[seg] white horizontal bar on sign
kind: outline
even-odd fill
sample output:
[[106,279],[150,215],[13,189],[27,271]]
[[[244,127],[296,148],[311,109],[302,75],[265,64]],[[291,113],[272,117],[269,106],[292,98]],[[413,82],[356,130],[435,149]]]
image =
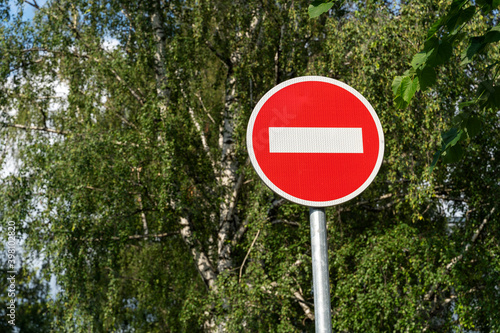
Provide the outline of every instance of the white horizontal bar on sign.
[[269,127],[269,145],[270,153],[363,153],[363,149],[362,128],[345,128],[293,127]]

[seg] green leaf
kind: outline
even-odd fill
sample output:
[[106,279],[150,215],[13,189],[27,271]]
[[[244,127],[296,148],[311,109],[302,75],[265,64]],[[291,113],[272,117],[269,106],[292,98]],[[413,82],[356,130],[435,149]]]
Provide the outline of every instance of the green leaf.
[[475,116],[471,116],[466,120],[465,127],[465,128],[470,139],[474,137],[480,132],[482,125],[482,121],[480,117],[473,115]]
[[412,80],[411,78],[407,77],[405,77],[402,82],[401,86],[402,96],[404,100],[408,103],[410,103],[410,102],[417,90],[419,86],[419,82],[418,77],[416,77]]
[[445,149],[456,144],[460,139],[462,134],[463,134],[463,131],[456,128],[453,128],[448,131],[441,134],[443,143],[443,146]]
[[423,91],[435,84],[436,80],[436,74],[435,70],[431,67],[430,66],[426,66],[421,70],[416,72],[419,78],[420,88]]
[[308,9],[309,17],[312,18],[318,17],[320,15],[328,11],[334,5],[333,1],[327,2],[326,2],[319,0],[320,1],[315,1],[310,4]]
[[450,8],[449,12],[452,13],[453,13],[460,9],[469,1],[467,0],[454,0],[451,5]]
[[397,108],[404,108],[408,106],[417,90],[418,90],[420,85],[418,76],[413,79],[409,76],[398,76],[393,79],[392,88],[395,95],[394,100]]
[[489,30],[484,37],[484,43],[492,43],[500,41],[500,27],[498,26],[496,26]]
[[463,157],[464,153],[463,149],[461,145],[457,144],[457,145],[450,146],[442,155],[443,162],[447,164],[457,162]]
[[471,62],[474,55],[480,51],[484,48],[484,37],[480,36],[482,37],[474,37],[470,38],[469,42],[469,46],[462,53],[462,60],[461,64],[464,65]]
[[433,24],[429,29],[427,34],[427,38],[429,38],[433,36],[443,25],[443,18],[442,18],[433,23]]
[[500,41],[500,26],[496,26],[492,28],[483,36],[474,37],[470,38],[468,47],[462,53],[462,65],[470,63],[474,55],[480,52],[485,48],[487,44],[496,42]]
[[493,92],[489,94],[487,101],[487,106],[492,108],[496,109],[500,108],[500,86],[497,86],[493,87]]
[[403,75],[405,76],[409,76],[410,77],[414,75],[415,73],[416,75],[416,71],[412,68],[409,68],[409,69],[405,71]]
[[456,0],[454,1],[453,1],[449,9],[447,14],[444,18],[442,24],[442,25],[446,25],[448,30],[450,33],[454,32],[455,28],[457,25],[459,21],[461,15],[463,11],[462,8],[468,1],[469,0]]
[[462,139],[463,130],[453,128],[448,131],[441,133],[442,141],[442,145],[441,149],[436,152],[433,157],[433,160],[429,168],[429,172],[433,172],[432,171],[441,156],[443,157],[443,163],[452,163],[458,161],[463,155],[463,150],[461,146],[456,144]]
[[408,105],[408,103],[402,98],[403,97],[399,95],[395,97],[394,100],[396,108],[401,109],[403,109],[407,107]]
[[460,24],[466,23],[466,22],[470,21],[476,12],[476,7],[474,6],[470,6],[463,11],[461,16],[460,19]]
[[411,62],[411,66],[415,69],[419,69],[420,67],[424,66],[426,61],[428,57],[428,53],[424,51],[417,53],[413,58]]
[[[412,84],[412,80],[410,77],[406,76],[402,79],[401,83],[400,88],[397,95],[404,97],[406,90],[410,88]],[[405,97],[404,99],[407,101],[407,100]]]
[[459,29],[461,25],[469,21],[474,15],[476,10],[474,6],[470,6],[465,9],[461,9],[459,10],[453,15],[448,19],[447,24],[448,31],[452,34],[453,34]]
[[453,49],[451,43],[445,40],[442,40],[437,49],[432,53],[432,59],[431,64],[435,65],[439,65],[443,64],[450,59],[453,53]]
[[453,31],[454,31],[460,16],[460,12],[458,12],[453,15],[449,17],[446,23],[447,28],[450,33]]
[[495,100],[498,98],[495,96],[495,87],[493,86],[493,82],[490,80],[485,80],[481,82],[480,81],[479,86],[477,92],[477,97],[481,102],[481,106],[484,107],[491,107],[495,105]]
[[393,81],[392,84],[392,88],[394,95],[398,95],[398,91],[401,85],[402,81],[404,77],[402,76],[396,76]]
[[487,14],[491,11],[498,8],[500,5],[500,0],[477,0],[477,4],[480,5],[482,10]]
[[426,40],[424,44],[424,51],[428,53],[430,56],[430,54],[433,50],[439,46],[439,39],[436,37],[431,37]]

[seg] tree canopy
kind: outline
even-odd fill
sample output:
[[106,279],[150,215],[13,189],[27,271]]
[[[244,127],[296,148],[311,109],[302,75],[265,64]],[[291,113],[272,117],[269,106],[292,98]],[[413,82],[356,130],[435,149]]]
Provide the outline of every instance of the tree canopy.
[[[26,259],[35,256],[42,263],[40,272],[31,272],[27,261],[18,276],[25,287],[18,289],[18,304],[34,304],[25,311],[40,319],[43,329],[59,332],[314,332],[314,296],[312,290],[310,239],[307,208],[287,202],[263,186],[248,161],[245,140],[247,122],[254,105],[270,88],[288,79],[303,75],[322,75],[343,81],[358,90],[374,106],[384,128],[386,147],[381,171],[367,190],[351,201],[326,209],[333,327],[338,332],[423,332],[466,331],[495,332],[500,330],[500,231],[498,197],[500,193],[500,127],[498,107],[498,1],[314,1],[233,1],[223,0],[171,1],[58,0],[44,2],[3,0],[0,4],[0,139],[3,166],[15,159],[17,167],[0,180],[0,214],[3,238],[8,221],[15,221]],[[60,290],[54,298],[47,299],[49,278],[56,277]],[[35,11],[34,17],[26,20],[22,11],[29,7]],[[453,164],[437,163],[436,152],[447,162],[459,161]],[[33,278],[40,288],[28,283]]]

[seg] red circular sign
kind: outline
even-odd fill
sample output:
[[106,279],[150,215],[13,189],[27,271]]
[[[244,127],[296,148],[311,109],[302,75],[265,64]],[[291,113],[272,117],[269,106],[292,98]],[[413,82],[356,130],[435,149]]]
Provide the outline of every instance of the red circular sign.
[[382,162],[384,147],[384,137],[380,122],[374,110],[365,98],[353,88],[339,81],[319,76],[305,76],[286,81],[271,89],[257,104],[250,118],[247,134],[247,146],[251,161],[255,169],[265,184],[278,194],[295,203],[313,207],[324,207],[339,204],[349,200],[361,193],[371,183],[378,171]]

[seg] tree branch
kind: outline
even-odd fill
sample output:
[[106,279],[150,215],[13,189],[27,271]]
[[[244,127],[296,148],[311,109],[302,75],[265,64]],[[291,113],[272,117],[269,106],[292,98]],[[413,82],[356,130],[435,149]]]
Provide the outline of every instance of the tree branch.
[[307,318],[308,318],[313,321],[315,320],[315,316],[313,311],[312,311],[310,307],[303,297],[303,296],[299,291],[295,291],[293,294],[294,296],[297,300],[300,306],[304,312]]
[[215,124],[215,121],[210,114],[206,108],[204,104],[200,94],[195,94],[195,95],[199,100],[202,107],[202,108],[207,115],[209,119],[210,119],[213,124]]
[[33,0],[33,3],[28,2],[30,1],[24,0],[24,2],[33,7],[37,9],[38,11],[40,8],[38,4],[37,4],[36,0]]
[[470,243],[466,244],[465,249],[464,247],[463,253],[452,259],[450,263],[446,265],[446,270],[448,274],[454,266],[463,259],[464,254],[466,254],[474,243],[478,237],[480,233],[489,220],[491,216],[494,212],[496,208],[497,207],[493,207],[490,212],[483,220],[479,227],[476,230],[471,238]]
[[229,57],[224,57],[221,53],[217,51],[209,41],[206,41],[205,43],[209,49],[228,69],[231,69],[233,65]]
[[185,243],[188,247],[193,258],[195,265],[207,287],[210,291],[216,289],[216,284],[215,284],[217,276],[212,264],[210,260],[204,252],[198,249],[199,245],[194,238],[191,225],[188,219],[184,217],[181,217],[179,222],[181,229],[180,233]]
[[16,128],[26,130],[42,131],[43,132],[52,133],[62,135],[67,135],[71,133],[69,132],[60,130],[52,129],[46,127],[28,126],[23,125],[19,124],[11,124],[3,122],[1,122],[2,125],[6,127]]
[[[195,127],[199,134],[202,144],[203,149],[207,155],[214,170],[214,173],[216,170],[216,165],[211,153],[206,137],[201,127],[201,126],[197,120],[193,109],[190,107],[189,102],[187,104],[189,114],[192,121]],[[188,98],[183,88],[181,88],[181,92],[187,102]]]
[[[143,224],[144,235],[147,237],[149,233],[146,215],[144,210],[143,209],[142,196],[139,192],[137,195],[137,199],[139,206],[139,207],[141,214],[141,220]],[[140,173],[142,169],[143,168],[135,168],[135,171],[137,171],[137,179],[140,184]]]
[[[169,232],[171,233],[152,234],[136,235],[128,236],[128,239],[140,239],[153,238],[151,239],[158,238],[162,238],[170,236],[179,234],[179,232]],[[118,239],[118,238],[119,237],[115,238]],[[113,239],[115,239],[114,237]]]
[[259,229],[256,234],[245,256],[239,271],[239,277],[238,282],[241,283],[242,271],[248,257],[259,235],[261,231],[260,229]]
[[[118,81],[123,84],[142,106],[144,105],[144,101],[138,93],[124,81],[121,77],[114,69],[110,67],[109,69],[115,76]],[[96,62],[99,62],[97,59]]]
[[238,244],[247,230],[250,220],[249,218],[246,218],[244,222],[240,225],[238,229],[235,233],[231,241],[231,245],[234,246]]
[[[171,232],[167,233],[152,234],[146,235],[131,235],[126,237],[126,239],[133,240],[144,239],[148,239],[163,238],[172,236],[177,235],[180,233],[178,232]],[[104,237],[98,238],[74,238],[84,241],[106,241],[110,239],[113,240],[120,240],[124,238],[116,236],[112,236],[109,238]]]
[[297,227],[301,226],[300,225],[300,223],[286,220],[280,219],[279,219],[272,221],[271,224],[285,224]]
[[[299,286],[299,290],[294,290],[292,287],[290,290],[293,296],[290,296],[294,299],[297,300],[300,306],[304,312],[307,318],[313,321],[315,318],[314,313],[310,306],[314,305],[305,300]],[[269,294],[273,294],[270,289],[263,286],[261,288],[265,293]],[[290,268],[298,266],[302,264],[302,260],[298,260],[293,264],[292,264]],[[274,288],[278,286],[278,282],[272,282],[270,285],[271,288]],[[290,276],[290,272],[286,272],[285,277]],[[276,291],[273,295],[279,295]]]
[[[53,129],[44,127],[30,126],[23,125],[19,124],[11,124],[3,122],[0,122],[0,125],[3,125],[4,127],[8,127],[20,129],[27,131],[29,130],[38,131],[57,134],[62,135],[68,135],[72,134],[71,132]],[[111,143],[122,146],[126,146],[141,147],[139,144],[134,143],[117,141],[113,140]],[[147,147],[142,147],[144,148],[149,148]]]

